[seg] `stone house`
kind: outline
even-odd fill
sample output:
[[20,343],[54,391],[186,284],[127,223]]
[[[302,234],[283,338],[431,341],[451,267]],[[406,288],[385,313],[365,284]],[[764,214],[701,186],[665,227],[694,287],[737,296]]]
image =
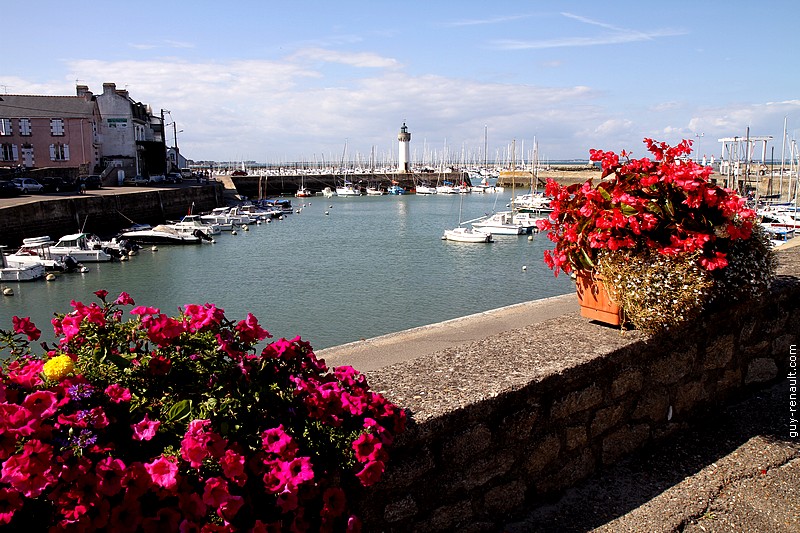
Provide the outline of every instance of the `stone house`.
[[44,174],[79,175],[100,174],[106,183],[120,182],[127,175],[147,175],[166,173],[167,157],[162,116],[154,116],[150,107],[131,98],[127,90],[117,89],[115,83],[104,83],[102,94],[94,95],[86,85],[77,85],[75,96],[0,95],[0,168],[36,170],[41,169]]
[[96,101],[89,96],[43,96],[2,94],[0,98],[0,168],[24,168],[47,167],[62,170],[74,169],[87,174],[97,165],[100,157],[100,146],[98,142],[98,125],[100,121],[100,113]]

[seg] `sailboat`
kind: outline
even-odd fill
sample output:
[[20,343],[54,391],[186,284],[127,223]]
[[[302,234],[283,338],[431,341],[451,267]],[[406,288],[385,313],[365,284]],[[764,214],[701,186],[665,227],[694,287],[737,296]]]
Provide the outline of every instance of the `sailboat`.
[[305,186],[304,179],[304,174],[301,178],[301,184],[297,191],[295,196],[299,198],[306,197],[310,197],[314,195],[312,191]]
[[462,217],[463,195],[461,195],[459,206],[459,225],[453,229],[446,229],[441,239],[458,242],[481,243],[489,243],[493,242],[492,234],[482,229],[473,227],[464,227],[462,221]]
[[512,162],[511,166],[512,182],[512,198],[511,211],[506,211],[494,212],[490,215],[471,221],[473,227],[495,234],[506,235],[518,235],[526,233],[530,233],[534,223],[527,225],[517,218],[517,214],[514,207],[513,190],[515,179],[514,165],[515,151],[515,141],[512,141]]
[[343,175],[343,185],[339,186],[336,186],[336,196],[342,196],[346,197],[355,196],[361,196],[362,194],[360,187],[356,187],[353,183],[347,180],[346,173],[344,167],[344,163],[347,147],[347,143],[346,141],[342,156],[341,168]]

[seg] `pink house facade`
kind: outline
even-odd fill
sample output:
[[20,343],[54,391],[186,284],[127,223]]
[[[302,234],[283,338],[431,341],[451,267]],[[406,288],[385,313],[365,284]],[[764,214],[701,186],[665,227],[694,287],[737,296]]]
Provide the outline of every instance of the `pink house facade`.
[[0,95],[0,168],[33,168],[76,169],[78,174],[91,174],[100,160],[100,147],[98,141],[99,108],[92,93],[79,96]]

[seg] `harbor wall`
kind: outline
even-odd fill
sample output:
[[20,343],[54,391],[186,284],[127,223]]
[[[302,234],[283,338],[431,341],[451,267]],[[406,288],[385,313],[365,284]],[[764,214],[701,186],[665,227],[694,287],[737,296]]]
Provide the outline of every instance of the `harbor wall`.
[[372,387],[406,409],[410,416],[410,428],[396,440],[383,479],[354,501],[366,531],[404,532],[465,531],[498,531],[513,518],[639,449],[688,426],[689,421],[735,399],[787,377],[800,334],[800,247],[780,252],[780,275],[767,297],[721,310],[680,331],[649,338],[636,331],[625,332],[594,323],[574,313],[366,373]]
[[17,203],[0,208],[0,245],[12,247],[19,246],[24,238],[48,235],[56,239],[65,234],[82,230],[104,236],[111,236],[124,227],[130,226],[132,222],[156,224],[169,219],[178,219],[187,214],[194,205],[194,212],[204,212],[224,204],[222,184],[217,183],[201,186],[140,190],[121,189],[113,192],[109,190],[89,191],[85,194]]
[[386,189],[395,181],[401,186],[410,191],[420,182],[425,182],[431,185],[448,181],[455,183],[465,182],[472,186],[468,174],[461,172],[452,172],[448,173],[415,173],[403,174],[399,173],[349,174],[345,176],[338,174],[323,174],[303,175],[295,174],[259,176],[255,175],[228,177],[239,194],[251,198],[281,195],[294,195],[303,184],[314,193],[319,193],[326,187],[333,189],[341,185],[345,178],[350,182],[363,187],[376,186]]

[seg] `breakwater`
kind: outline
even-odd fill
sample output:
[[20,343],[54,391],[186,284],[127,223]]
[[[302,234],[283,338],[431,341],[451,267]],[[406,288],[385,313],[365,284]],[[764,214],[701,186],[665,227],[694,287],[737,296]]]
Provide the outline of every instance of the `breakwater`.
[[24,238],[48,235],[55,237],[81,230],[104,236],[110,236],[133,222],[155,224],[182,217],[193,207],[194,212],[207,211],[224,204],[222,184],[218,183],[204,185],[157,189],[149,188],[145,190],[121,188],[94,190],[82,195],[73,195],[61,197],[50,197],[33,201],[15,201],[0,208],[0,245],[12,247],[18,246]]
[[395,183],[410,191],[414,189],[418,183],[425,183],[431,185],[442,184],[446,181],[457,183],[465,182],[471,186],[472,184],[467,173],[461,172],[451,172],[447,173],[418,173],[404,174],[388,173],[334,174],[311,174],[305,175],[291,174],[232,176],[223,178],[230,179],[238,194],[251,198],[282,195],[294,195],[300,187],[304,186],[314,193],[319,193],[326,187],[333,189],[343,184],[344,180],[363,187],[374,186],[386,189]]

